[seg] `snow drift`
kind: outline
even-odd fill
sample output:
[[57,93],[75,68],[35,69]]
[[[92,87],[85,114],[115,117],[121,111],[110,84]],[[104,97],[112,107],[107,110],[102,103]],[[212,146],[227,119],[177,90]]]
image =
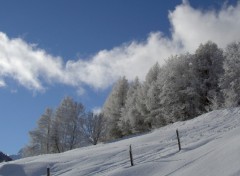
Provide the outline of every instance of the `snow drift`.
[[[147,134],[130,137],[120,141],[77,149],[59,154],[53,154],[38,156],[0,164],[0,176],[46,176],[46,168],[50,166],[51,176],[92,176],[96,175],[117,176],[127,176],[131,175],[146,176],[201,176],[240,176],[240,109],[238,108],[231,109],[214,111],[200,116],[192,120],[172,124]],[[130,165],[128,149],[130,144],[132,145],[134,162],[135,166],[131,167]],[[181,137],[182,150],[179,153],[176,136],[176,129],[178,129]]]

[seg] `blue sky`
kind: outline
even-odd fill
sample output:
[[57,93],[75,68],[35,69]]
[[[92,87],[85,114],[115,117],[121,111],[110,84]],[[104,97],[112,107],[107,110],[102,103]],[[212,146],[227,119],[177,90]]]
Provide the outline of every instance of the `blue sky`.
[[64,96],[72,96],[75,100],[83,103],[89,110],[101,107],[110,90],[113,83],[121,76],[125,75],[131,82],[137,75],[142,81],[148,69],[156,62],[163,64],[165,59],[172,54],[177,54],[187,51],[193,52],[199,44],[211,40],[215,42],[221,47],[225,47],[229,42],[240,39],[239,31],[240,7],[235,0],[229,1],[217,0],[209,1],[205,0],[201,1],[193,0],[188,1],[174,0],[167,1],[153,0],[53,0],[32,1],[28,0],[19,1],[15,0],[0,0],[0,111],[0,140],[0,150],[9,154],[17,153],[28,141],[28,131],[34,128],[37,120],[47,107],[56,108]]

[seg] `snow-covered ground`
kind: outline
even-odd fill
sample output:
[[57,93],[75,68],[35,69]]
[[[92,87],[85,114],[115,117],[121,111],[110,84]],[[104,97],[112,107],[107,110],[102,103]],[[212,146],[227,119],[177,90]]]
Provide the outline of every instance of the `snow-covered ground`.
[[[40,156],[27,158],[7,163],[0,164],[0,176],[46,176],[46,168],[50,166],[51,172],[51,176],[92,176],[96,175],[119,176],[240,176],[240,108],[233,109],[214,111],[203,115],[191,120],[183,122],[179,122],[154,131],[150,133],[115,142],[82,148],[59,154],[44,155]],[[181,137],[182,151],[178,152],[178,146],[176,138],[176,129],[178,129]],[[131,167],[129,159],[129,145],[132,144],[134,162],[135,166]]]

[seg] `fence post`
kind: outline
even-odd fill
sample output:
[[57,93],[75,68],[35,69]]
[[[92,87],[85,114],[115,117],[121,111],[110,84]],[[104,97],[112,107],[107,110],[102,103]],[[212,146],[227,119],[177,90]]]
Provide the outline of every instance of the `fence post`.
[[50,176],[50,168],[48,166],[47,171],[47,176]]
[[178,143],[179,151],[181,151],[181,144],[179,135],[178,130],[178,128],[176,131]]
[[133,160],[132,151],[131,144],[129,147],[129,152],[130,158],[131,166],[134,166]]

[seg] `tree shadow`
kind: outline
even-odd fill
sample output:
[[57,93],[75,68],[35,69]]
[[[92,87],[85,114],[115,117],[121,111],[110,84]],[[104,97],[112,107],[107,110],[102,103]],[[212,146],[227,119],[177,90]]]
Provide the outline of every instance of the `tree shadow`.
[[22,167],[22,166],[15,164],[6,164],[1,167],[0,168],[0,176],[27,176],[25,172]]

